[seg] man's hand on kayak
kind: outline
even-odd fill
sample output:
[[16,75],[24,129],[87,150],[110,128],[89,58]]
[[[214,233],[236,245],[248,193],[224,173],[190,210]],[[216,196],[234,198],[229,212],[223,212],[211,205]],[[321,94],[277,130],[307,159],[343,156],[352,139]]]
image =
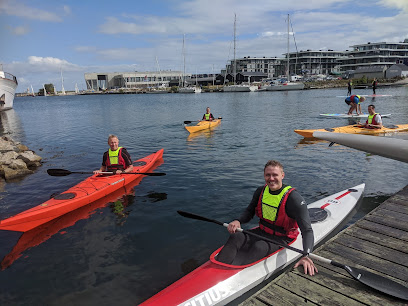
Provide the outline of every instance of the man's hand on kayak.
[[312,276],[319,272],[318,271],[313,262],[309,257],[305,256],[306,257],[303,257],[295,264],[294,269],[301,265],[303,265],[305,275],[306,274],[308,274]]
[[235,221],[230,222],[227,228],[228,232],[232,234],[233,232],[234,234],[239,227],[240,229],[240,222],[237,220],[233,220]]

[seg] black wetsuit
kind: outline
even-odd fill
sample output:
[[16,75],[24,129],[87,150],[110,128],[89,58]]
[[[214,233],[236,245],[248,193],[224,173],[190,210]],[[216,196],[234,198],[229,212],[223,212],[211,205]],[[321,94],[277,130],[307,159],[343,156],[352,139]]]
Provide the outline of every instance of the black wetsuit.
[[[218,255],[217,260],[228,264],[243,265],[256,261],[274,252],[281,247],[241,232],[237,232],[230,235],[229,239]],[[286,213],[290,218],[295,219],[299,227],[302,237],[304,252],[312,252],[314,243],[313,231],[306,203],[301,195],[294,189],[289,195],[287,200],[285,209]],[[262,191],[265,187],[261,185],[255,192],[250,204],[237,220],[242,224],[249,222],[254,217],[256,208]],[[265,237],[285,243],[289,243],[291,239],[287,237],[278,236],[269,234],[258,228],[250,230]],[[282,188],[276,191],[270,191],[271,194],[277,195],[287,186],[283,184]]]

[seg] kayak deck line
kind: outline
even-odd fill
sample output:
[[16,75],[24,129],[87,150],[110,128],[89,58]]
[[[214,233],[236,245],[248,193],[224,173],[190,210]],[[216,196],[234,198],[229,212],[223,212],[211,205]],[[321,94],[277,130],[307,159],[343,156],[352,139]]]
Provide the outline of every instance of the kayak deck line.
[[[145,174],[120,176],[122,174],[105,176],[97,174],[94,174],[81,182],[58,195],[39,205],[8,218],[0,221],[0,230],[8,230],[24,232],[40,225],[80,207],[91,203],[106,196],[122,187],[130,184],[138,178],[144,178]],[[133,173],[142,172],[146,172],[154,166],[154,164],[162,158],[164,150],[160,149],[161,150],[135,161],[144,163],[142,165],[134,167]],[[63,197],[68,194],[73,194],[74,197],[67,196]],[[57,196],[62,196],[61,200]]]
[[[369,269],[390,279],[396,280],[403,284],[408,285],[408,262],[406,261],[408,229],[406,220],[404,216],[408,215],[408,185],[393,195],[369,213],[316,249],[313,253],[365,269]],[[406,305],[406,302],[379,292],[355,281],[346,272],[342,273],[341,270],[330,265],[318,262],[319,273],[312,277],[305,277],[302,268],[285,272],[255,293],[240,301],[240,305],[244,306],[259,305],[273,305],[284,298],[285,304],[298,305],[305,301],[322,305],[322,294],[334,301],[330,304],[349,305],[357,304],[374,305]],[[281,288],[285,288],[288,284],[297,284],[284,292],[284,297]]]
[[[215,259],[222,247],[212,253],[208,261],[193,271],[161,291],[141,304],[142,306],[153,305],[182,305],[187,306],[198,305],[202,306],[217,305],[224,305],[230,302],[277,273],[300,258],[301,254],[292,250],[283,248],[256,262],[248,265],[237,266],[220,263]],[[365,185],[361,184],[350,189],[345,190],[319,200],[308,205],[308,209],[318,209],[326,203],[330,203],[324,210],[327,214],[322,219],[312,223],[315,239],[315,244],[319,243],[325,238],[344,221],[354,209],[364,190]],[[300,233],[297,238],[293,240],[290,246],[298,249],[302,249],[302,238]]]

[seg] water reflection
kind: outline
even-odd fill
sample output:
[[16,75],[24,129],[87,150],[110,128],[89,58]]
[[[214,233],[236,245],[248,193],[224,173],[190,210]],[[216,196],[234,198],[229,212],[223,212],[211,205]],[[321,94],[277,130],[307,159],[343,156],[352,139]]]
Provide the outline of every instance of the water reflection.
[[20,141],[21,141],[24,134],[23,126],[20,119],[18,115],[14,109],[11,109],[6,111],[0,112],[0,136],[6,135],[7,134],[11,134],[16,137]]

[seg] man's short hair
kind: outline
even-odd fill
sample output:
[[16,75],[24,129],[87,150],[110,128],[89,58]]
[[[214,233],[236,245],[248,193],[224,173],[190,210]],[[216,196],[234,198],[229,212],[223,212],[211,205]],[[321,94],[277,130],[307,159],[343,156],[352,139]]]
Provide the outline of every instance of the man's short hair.
[[275,167],[279,167],[282,171],[283,173],[283,166],[279,161],[273,160],[269,160],[265,165],[264,170],[264,172],[266,168],[270,166]]

